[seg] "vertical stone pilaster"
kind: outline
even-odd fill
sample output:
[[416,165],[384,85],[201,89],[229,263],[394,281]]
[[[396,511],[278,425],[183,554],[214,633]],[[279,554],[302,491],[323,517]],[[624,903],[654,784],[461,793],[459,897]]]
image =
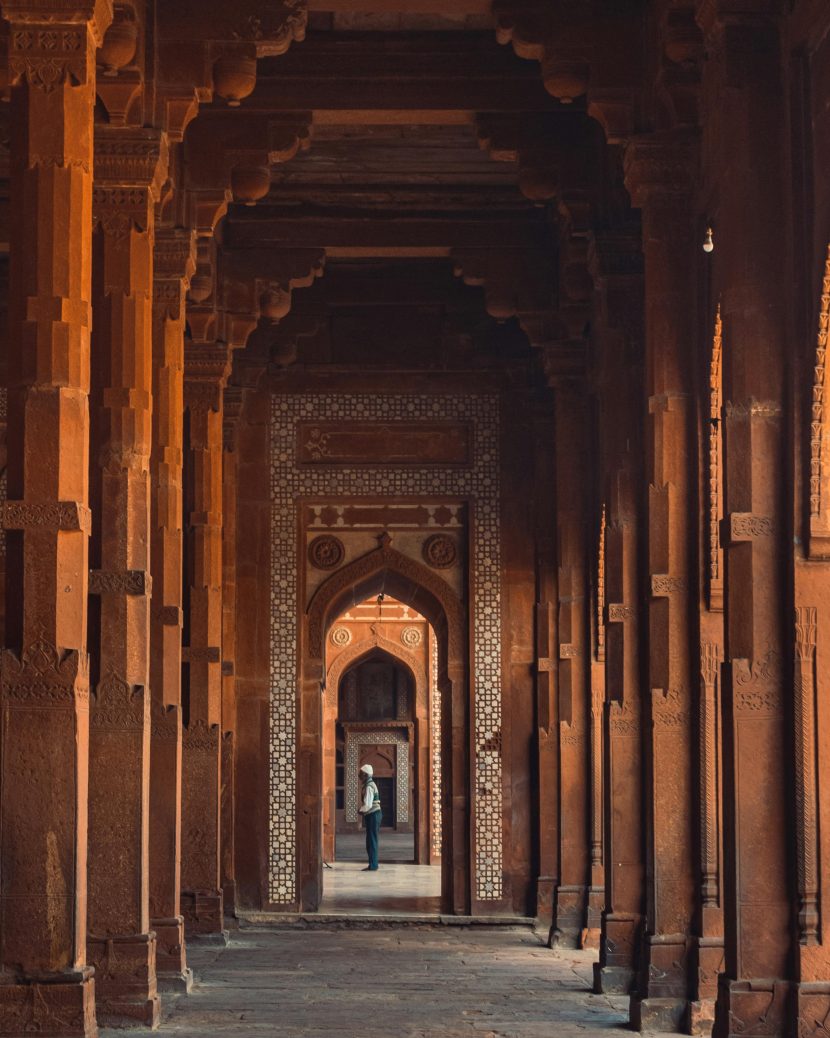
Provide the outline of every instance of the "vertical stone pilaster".
[[186,410],[185,506],[188,523],[185,576],[185,644],[181,655],[186,668],[186,723],[183,742],[182,912],[188,934],[224,939],[224,911],[221,885],[220,836],[222,681],[222,539],[223,385],[229,366],[226,346],[201,342],[186,345],[184,398]]
[[589,680],[588,571],[586,526],[589,485],[583,474],[589,470],[588,453],[587,403],[584,385],[560,382],[555,391],[558,585],[559,759],[559,876],[555,899],[555,927],[560,940],[574,947],[579,943],[585,918],[590,877],[591,715]]
[[593,652],[590,671],[591,695],[590,800],[591,836],[591,883],[588,893],[585,922],[580,942],[583,948],[599,948],[602,913],[605,903],[605,884],[603,848],[604,800],[603,766],[604,746],[603,706],[605,699],[605,558],[606,513],[604,504],[601,508],[596,544],[595,586],[593,636]]
[[536,733],[538,760],[537,825],[539,852],[539,871],[536,883],[536,912],[542,929],[547,927],[552,937],[554,933],[554,902],[559,870],[558,724],[556,604],[557,596],[556,546],[554,532],[556,511],[554,470],[555,458],[555,429],[549,393],[534,423],[536,450],[535,493],[533,498],[536,553],[535,653],[536,657]]
[[93,508],[90,584],[90,643],[94,684],[90,715],[89,870],[88,954],[96,969],[96,1001],[99,1022],[109,1025],[138,1024],[155,1027],[160,1013],[156,984],[156,937],[149,924],[149,777],[150,721],[149,666],[150,626],[150,467],[152,396],[152,316],[154,209],[167,166],[166,140],[158,131],[100,127],[95,132],[93,291],[95,310],[92,347],[90,498]]
[[596,240],[593,247],[592,265],[599,296],[596,334],[601,355],[600,391],[602,422],[600,439],[601,466],[607,511],[605,546],[605,648],[604,779],[605,821],[603,847],[605,859],[605,900],[600,939],[600,961],[595,967],[595,989],[600,992],[629,994],[635,982],[644,906],[642,751],[642,678],[640,654],[640,613],[639,549],[642,503],[637,492],[641,452],[642,346],[642,284],[639,240],[630,233]]
[[235,680],[236,592],[236,540],[237,536],[236,507],[238,491],[238,454],[236,448],[236,428],[243,402],[243,389],[233,386],[225,389],[223,395],[223,436],[224,444],[223,467],[222,586],[222,662],[221,666],[222,700],[221,823],[221,855],[222,867],[221,882],[223,893],[225,915],[234,915],[236,901],[234,851],[236,693]]
[[151,565],[153,581],[151,624],[150,922],[157,935],[157,976],[160,989],[189,990],[193,975],[187,966],[183,916],[180,911],[181,880],[182,707],[181,702],[182,585],[183,516],[182,491],[184,401],[183,396],[185,311],[184,294],[195,267],[195,243],[193,233],[182,229],[158,229],[154,255],[153,332],[153,445],[151,459],[152,514],[151,533]]
[[92,188],[92,125],[95,96],[95,52],[112,17],[111,2],[4,1],[0,7],[9,24],[9,77],[11,85],[11,207],[10,332],[16,348],[9,351],[8,495],[2,519],[7,534],[6,643],[0,675],[3,747],[0,782],[0,1034],[13,1035],[39,1030],[91,1038],[97,1033],[92,972],[86,959],[89,684],[87,645],[88,491]]
[[[791,995],[795,901],[792,888],[792,737],[791,733],[792,621],[787,592],[792,541],[785,500],[787,435],[785,417],[791,346],[787,309],[788,249],[780,227],[788,227],[788,76],[784,66],[786,35],[783,6],[761,2],[738,14],[730,4],[711,3],[700,9],[709,58],[704,70],[704,173],[716,188],[714,279],[721,302],[723,325],[724,470],[725,648],[723,703],[724,888],[725,962],[719,985],[714,1031],[718,1038],[739,1034],[747,1038],[812,1033],[813,1019],[825,1019],[830,1003],[825,993],[823,1010],[811,1005],[811,1020],[795,1020],[799,1001]],[[757,218],[760,211],[779,214],[772,225]],[[722,147],[728,146],[729,163],[721,162]]]
[[693,229],[690,196],[695,157],[690,137],[668,134],[637,138],[627,147],[625,161],[626,182],[634,204],[642,208],[645,273],[645,342],[647,410],[646,463],[648,482],[646,583],[648,591],[648,698],[644,715],[649,719],[644,741],[647,812],[647,874],[646,928],[637,989],[631,1000],[631,1025],[641,1030],[674,1032],[686,1025],[690,1000],[688,954],[695,912],[693,681],[690,628],[698,599],[694,592],[692,507],[694,502],[692,456],[693,323],[689,319],[695,304]]

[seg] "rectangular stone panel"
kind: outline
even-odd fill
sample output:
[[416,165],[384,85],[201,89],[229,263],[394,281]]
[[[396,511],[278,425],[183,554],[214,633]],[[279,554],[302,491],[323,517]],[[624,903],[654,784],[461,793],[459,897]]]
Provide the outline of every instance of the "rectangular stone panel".
[[375,421],[353,421],[349,422],[299,422],[297,429],[297,458],[301,465],[340,465],[355,464],[365,466],[438,465],[466,465],[470,463],[472,434],[471,425],[443,422],[401,421],[387,423]]

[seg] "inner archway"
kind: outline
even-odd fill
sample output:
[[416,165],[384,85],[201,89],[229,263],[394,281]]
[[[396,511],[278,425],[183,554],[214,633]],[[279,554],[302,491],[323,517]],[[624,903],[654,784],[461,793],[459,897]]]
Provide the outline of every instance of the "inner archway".
[[[442,759],[441,834],[441,912],[459,914],[469,914],[471,873],[469,851],[470,800],[469,793],[469,697],[465,608],[448,584],[428,568],[397,551],[382,537],[380,547],[337,571],[317,589],[309,605],[304,626],[300,724],[303,793],[298,807],[301,898],[305,912],[319,909],[323,887],[322,872],[326,846],[326,808],[327,792],[324,778],[326,702],[331,702],[325,651],[333,625],[343,614],[378,596],[390,596],[425,619],[434,633],[437,683],[441,693],[441,755]],[[384,649],[383,645],[368,646],[370,653]]]

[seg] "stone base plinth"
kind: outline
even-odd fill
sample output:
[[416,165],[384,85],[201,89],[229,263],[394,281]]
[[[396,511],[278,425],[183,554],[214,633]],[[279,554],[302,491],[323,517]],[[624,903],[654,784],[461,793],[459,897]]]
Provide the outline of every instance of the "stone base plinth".
[[586,890],[585,886],[561,885],[555,889],[554,906],[554,914],[551,932],[551,946],[556,945],[575,948],[578,946],[585,916],[586,904]]
[[554,904],[555,878],[548,876],[538,876],[536,884],[536,917],[538,921],[538,926],[541,931],[550,931],[552,935]]
[[633,968],[618,966],[603,966],[599,963],[594,963],[594,982],[593,991],[597,994],[608,994],[629,995],[633,986],[635,977]]
[[801,1031],[791,1025],[788,1019],[788,984],[783,982],[763,984],[758,982],[734,981],[723,975],[720,977],[713,1038],[790,1038],[795,1034],[808,1036],[810,1031]]
[[183,917],[178,916],[167,919],[152,919],[152,925],[157,937],[157,983],[159,991],[187,992],[191,991],[193,980],[192,971],[187,967],[184,925]]
[[225,933],[224,926],[224,902],[222,890],[200,890],[196,891],[181,891],[181,908],[187,939],[195,937],[204,938]]
[[28,983],[0,984],[0,1037],[5,1038],[29,1038],[34,1033],[43,1038],[98,1038],[95,1005],[95,982],[89,969],[80,971],[39,977]]
[[715,1017],[715,999],[699,999],[689,1003],[688,1033],[693,1036],[702,1035],[711,1035],[713,1029]]
[[830,1032],[830,983],[824,982],[801,983],[796,986],[796,997],[794,1001],[794,1008],[798,1018],[791,1030],[801,1038],[822,1038]]
[[156,933],[151,933],[137,935],[89,936],[87,940],[87,957],[90,965],[95,968],[95,992],[96,1012],[99,1025],[109,1027],[122,1027],[139,1026],[153,1028],[158,1026],[160,1011],[160,1000],[157,992],[156,969]]
[[581,931],[579,941],[579,948],[593,950],[598,950],[600,946],[601,931],[599,927],[593,928],[586,928]]
[[649,1033],[667,1033],[674,1034],[684,1030],[688,1015],[688,1003],[682,999],[653,997],[642,999],[636,994],[631,996],[629,1011],[630,1025],[632,1029]]

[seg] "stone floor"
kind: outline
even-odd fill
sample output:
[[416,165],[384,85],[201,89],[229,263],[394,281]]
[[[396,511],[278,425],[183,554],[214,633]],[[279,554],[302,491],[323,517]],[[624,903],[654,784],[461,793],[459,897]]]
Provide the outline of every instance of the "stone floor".
[[384,864],[382,860],[377,872],[363,872],[364,861],[337,861],[323,872],[323,897],[319,912],[326,914],[391,915],[404,917],[411,915],[438,915],[440,911],[441,871],[440,866],[425,866]]
[[[379,841],[379,861],[399,864],[414,863],[414,834],[381,829]],[[360,861],[366,863],[365,835],[364,831],[341,833],[336,834],[335,858],[337,862],[348,861]]]
[[[437,926],[420,928],[269,930],[254,928],[234,932],[229,947],[190,947],[188,953],[197,981],[190,996],[165,996],[159,1038],[196,1038],[223,1034],[240,1038],[459,1038],[624,1038],[627,1002],[625,998],[590,995],[589,990],[593,956],[589,952],[548,950],[530,928]],[[102,1038],[116,1038],[115,1031],[101,1031]]]

